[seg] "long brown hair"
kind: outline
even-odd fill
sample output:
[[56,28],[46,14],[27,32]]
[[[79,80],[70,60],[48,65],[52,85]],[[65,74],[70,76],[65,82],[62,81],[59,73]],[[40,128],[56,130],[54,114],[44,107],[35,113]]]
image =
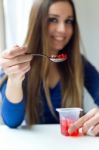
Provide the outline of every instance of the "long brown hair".
[[[49,44],[48,46],[47,30],[47,26],[48,12],[49,8],[53,3],[58,2],[67,2],[72,6],[74,17],[73,31],[73,35],[71,39],[68,44],[64,47],[63,52],[67,52],[69,57],[68,61],[66,61],[57,64],[59,71],[61,75],[62,89],[62,96],[61,107],[81,107],[82,105],[83,84],[83,76],[82,61],[80,53],[80,48],[79,44],[80,40],[79,32],[74,5],[72,1],[73,0],[35,0],[32,7],[29,20],[29,24],[27,36],[25,42],[25,43],[28,47],[28,51],[31,53],[39,53],[48,54]],[[27,96],[28,94],[27,103],[27,120],[29,125],[36,123],[39,120],[40,100],[39,94],[41,81],[42,80],[49,108],[51,111],[53,115],[55,115],[53,109],[52,103],[50,98],[49,89],[47,85],[47,77],[48,73],[49,63],[47,59],[40,59],[36,57],[37,58],[34,57],[31,63],[31,69],[29,73],[28,72],[27,87]]]

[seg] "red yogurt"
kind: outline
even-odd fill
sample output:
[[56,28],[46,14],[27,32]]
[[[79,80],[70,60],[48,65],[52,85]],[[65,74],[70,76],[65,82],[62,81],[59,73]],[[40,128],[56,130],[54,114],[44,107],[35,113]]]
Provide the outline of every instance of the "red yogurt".
[[66,118],[61,118],[60,122],[61,128],[61,133],[66,136],[79,136],[79,129],[77,129],[72,133],[70,134],[68,131],[69,127],[75,122],[71,119],[68,118],[64,119]]

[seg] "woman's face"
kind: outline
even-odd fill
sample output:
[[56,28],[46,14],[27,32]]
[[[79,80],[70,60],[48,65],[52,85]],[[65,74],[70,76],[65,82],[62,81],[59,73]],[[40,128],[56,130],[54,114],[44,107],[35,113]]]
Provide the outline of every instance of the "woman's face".
[[71,38],[73,34],[73,21],[74,23],[73,11],[71,5],[67,2],[57,2],[53,4],[52,4],[49,9],[48,14],[48,37],[51,50],[52,55],[54,53],[56,54],[58,51],[59,50],[63,49],[66,44],[68,43]]

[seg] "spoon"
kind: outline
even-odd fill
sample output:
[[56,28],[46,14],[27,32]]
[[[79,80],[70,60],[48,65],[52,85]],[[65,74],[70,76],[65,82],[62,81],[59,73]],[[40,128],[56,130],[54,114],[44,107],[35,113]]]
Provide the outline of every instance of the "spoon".
[[26,53],[27,54],[32,54],[30,55],[34,56],[47,57],[49,60],[56,63],[65,61],[68,57],[67,58],[67,54],[60,54],[56,55],[48,56],[44,54],[38,54]]

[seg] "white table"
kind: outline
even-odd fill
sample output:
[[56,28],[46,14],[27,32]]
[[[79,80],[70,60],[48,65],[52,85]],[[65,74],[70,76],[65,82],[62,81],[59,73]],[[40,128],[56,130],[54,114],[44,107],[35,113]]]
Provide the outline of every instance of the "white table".
[[60,126],[58,125],[37,125],[35,126],[31,129],[22,128],[16,129],[11,129],[6,126],[2,125],[0,127],[0,150],[85,150],[98,150],[99,148],[99,137],[82,136],[80,137],[68,137],[61,135],[60,130]]

